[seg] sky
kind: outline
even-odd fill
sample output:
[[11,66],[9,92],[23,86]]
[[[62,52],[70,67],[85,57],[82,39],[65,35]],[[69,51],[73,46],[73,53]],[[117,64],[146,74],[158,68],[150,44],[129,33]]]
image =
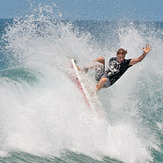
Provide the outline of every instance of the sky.
[[8,18],[23,17],[26,15],[30,14],[31,3],[33,7],[33,8],[37,7],[39,3],[43,3],[45,5],[50,5],[56,4],[58,9],[60,10],[63,16],[61,17],[64,19],[90,20],[131,20],[136,21],[134,20],[141,21],[163,21],[163,0],[0,0],[0,18]]

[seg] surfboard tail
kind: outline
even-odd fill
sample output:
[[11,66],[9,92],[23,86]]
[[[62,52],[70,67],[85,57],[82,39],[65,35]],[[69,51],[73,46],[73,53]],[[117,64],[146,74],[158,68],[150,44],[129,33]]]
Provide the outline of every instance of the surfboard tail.
[[88,107],[89,108],[93,111],[97,113],[98,115],[103,116],[104,116],[104,113],[102,111],[102,105],[100,101],[99,101],[95,92],[95,90],[93,90],[90,92],[87,88],[85,84],[82,79],[81,75],[79,71],[80,69],[76,64],[73,58],[71,58],[72,68],[74,69],[75,81],[75,82],[77,86],[81,92],[83,96],[84,100]]

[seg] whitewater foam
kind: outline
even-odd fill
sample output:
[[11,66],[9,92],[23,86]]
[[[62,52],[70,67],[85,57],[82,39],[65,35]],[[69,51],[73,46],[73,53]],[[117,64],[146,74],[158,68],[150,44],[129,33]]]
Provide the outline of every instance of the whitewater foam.
[[[89,43],[91,35],[87,33],[80,34],[77,27],[73,26],[70,22],[65,23],[54,20],[53,11],[43,14],[47,10],[42,8],[41,15],[33,15],[27,16],[25,20],[16,20],[11,26],[6,29],[7,33],[2,37],[8,42],[6,49],[14,59],[10,63],[16,62],[18,66],[26,67],[35,70],[35,75],[38,79],[33,86],[26,82],[15,81],[1,77],[0,94],[1,121],[4,121],[1,125],[1,132],[2,136],[0,144],[4,151],[19,150],[38,155],[48,155],[59,156],[64,150],[68,150],[88,155],[96,159],[102,159],[105,155],[127,163],[152,161],[151,148],[159,150],[158,145],[159,141],[151,131],[148,126],[145,126],[140,113],[139,104],[141,100],[138,95],[142,92],[138,89],[139,83],[144,91],[145,86],[140,84],[144,82],[141,75],[146,70],[146,77],[151,75],[151,70],[148,65],[150,62],[150,66],[153,67],[152,72],[157,72],[162,74],[161,70],[157,71],[158,68],[155,63],[150,61],[153,60],[159,63],[160,61],[155,59],[153,52],[150,53],[142,63],[132,68],[114,85],[110,88],[99,92],[99,97],[103,104],[103,108],[107,113],[108,118],[100,119],[89,112],[87,106],[84,102],[82,95],[73,82],[67,77],[71,72],[70,62],[66,55],[74,58],[78,60],[80,65],[84,66],[88,64],[99,55],[99,48],[96,52],[97,46]],[[115,46],[123,47],[128,50],[127,57],[131,58],[139,56],[142,47],[149,41],[156,47],[157,46],[156,52],[160,52],[161,46],[155,41],[144,39],[143,32],[139,30],[131,24],[124,28],[120,26],[117,35],[119,35],[119,40]],[[110,55],[103,55],[107,58],[115,54],[115,48],[109,50],[101,45],[99,45],[100,50]],[[155,38],[159,42],[160,39]]]

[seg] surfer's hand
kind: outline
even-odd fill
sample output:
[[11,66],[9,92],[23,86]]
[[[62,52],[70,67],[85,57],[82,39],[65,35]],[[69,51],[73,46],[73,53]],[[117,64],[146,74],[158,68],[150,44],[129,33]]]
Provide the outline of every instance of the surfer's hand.
[[85,68],[81,69],[79,68],[78,70],[86,73],[87,71],[88,73],[89,68]]
[[84,68],[84,71],[85,73],[88,72],[89,68]]
[[78,71],[81,71],[80,67],[77,65],[75,66],[77,67]]
[[153,49],[151,49],[152,45],[151,47],[148,43],[148,46],[147,44],[145,49],[143,46],[143,50],[145,54],[146,54]]

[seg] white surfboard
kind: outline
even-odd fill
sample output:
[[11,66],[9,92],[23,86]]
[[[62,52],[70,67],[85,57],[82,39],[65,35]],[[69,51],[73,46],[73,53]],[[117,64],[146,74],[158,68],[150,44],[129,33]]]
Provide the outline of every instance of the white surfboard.
[[86,89],[84,84],[82,83],[81,78],[79,74],[79,72],[74,61],[74,59],[71,59],[72,65],[75,72],[76,82],[76,83],[78,87],[82,93],[84,97],[84,99],[87,104],[90,108],[93,108],[93,104],[91,102],[90,96],[87,90]]
[[83,95],[83,97],[87,105],[92,111],[97,113],[98,115],[103,116],[104,116],[104,114],[102,110],[102,105],[100,101],[98,100],[97,95],[91,95],[93,94],[89,92],[84,82],[83,83],[83,78],[82,80],[81,75],[76,66],[74,59],[71,58],[72,66],[74,70],[75,80],[76,83],[78,87]]

